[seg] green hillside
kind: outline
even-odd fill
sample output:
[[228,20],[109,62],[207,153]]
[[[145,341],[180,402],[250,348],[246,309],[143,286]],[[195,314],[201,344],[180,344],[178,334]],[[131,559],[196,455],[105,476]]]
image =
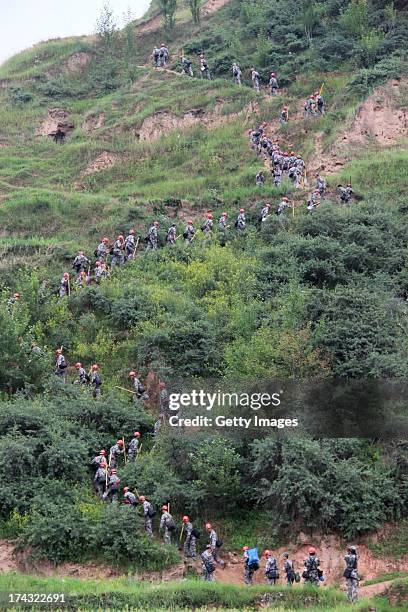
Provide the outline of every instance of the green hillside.
[[[214,520],[230,551],[251,541],[261,547],[277,546],[300,533],[334,533],[353,540],[407,517],[408,450],[405,421],[401,418],[400,439],[333,438],[263,435],[254,440],[203,429],[184,436],[175,428],[163,427],[154,445],[152,431],[158,417],[157,396],[159,379],[175,392],[180,381],[206,385],[260,384],[262,380],[305,381],[405,380],[408,372],[407,157],[404,124],[408,95],[405,61],[408,19],[403,2],[385,4],[377,0],[271,1],[231,1],[194,24],[186,4],[180,3],[173,32],[145,27],[149,19],[89,38],[47,41],[21,53],[0,66],[0,437],[0,533],[54,562],[98,560],[130,570],[158,570],[178,562],[178,551],[142,536],[142,519],[130,507],[104,504],[93,495],[90,459],[123,436],[129,441],[136,429],[142,433],[143,451],[136,463],[119,464],[121,483],[148,496],[156,507],[169,500],[178,522],[187,511],[199,525]],[[81,248],[95,264],[94,251],[104,235],[113,240],[133,227],[140,238],[137,259],[112,270],[109,280],[76,288],[71,262]],[[298,191],[287,177],[277,188],[268,176],[265,187],[255,185],[255,176],[265,165],[251,148],[248,133],[266,121],[268,134],[286,150],[301,154],[306,163],[306,184]],[[69,364],[69,382],[75,380],[75,362],[100,365],[103,395],[95,400],[88,388],[66,384],[53,374],[55,349],[62,346]],[[199,588],[188,604],[173,593],[174,606],[253,606],[255,595],[217,592],[207,600]],[[204,50],[213,76],[210,81],[180,75],[180,50],[192,59],[198,75],[198,54]],[[166,246],[166,230],[174,221],[179,236],[191,217],[198,233],[192,245]],[[321,88],[328,108],[323,117],[304,118],[304,100]],[[308,214],[306,206],[319,169],[329,186],[316,212]],[[132,402],[128,373],[135,368],[151,395],[150,402]],[[167,70],[153,68],[150,56],[154,45],[166,40],[172,56]],[[265,223],[258,222],[262,204],[271,203],[273,213],[284,195],[294,206],[283,216],[271,214]],[[144,239],[153,220],[160,222],[158,251],[147,251]],[[321,602],[310,597],[309,607],[342,606],[341,596],[329,593]],[[355,195],[349,204],[340,204],[338,185],[351,182]],[[272,69],[278,73],[280,95],[271,98],[266,84]],[[249,71],[253,65],[260,71],[263,88],[258,95],[251,86]],[[69,297],[58,298],[61,275],[72,273]],[[239,234],[233,225],[241,206],[246,210],[247,230]],[[212,209],[216,228],[208,238],[199,228]],[[243,71],[243,87],[234,85],[230,66],[235,59]],[[67,133],[61,145],[51,137],[60,121]],[[218,232],[218,218],[227,211],[230,228]],[[282,106],[289,106],[289,124],[278,124]],[[77,592],[78,605],[93,603],[91,595]],[[112,594],[113,605],[121,606],[127,585],[124,593]],[[284,605],[300,606],[287,590]],[[7,301],[17,291],[22,298],[12,306]],[[154,605],[162,605],[160,588],[154,594]],[[143,592],[135,597],[141,606],[149,595]],[[111,605],[107,593],[98,605]],[[156,3],[146,17],[157,17]]]

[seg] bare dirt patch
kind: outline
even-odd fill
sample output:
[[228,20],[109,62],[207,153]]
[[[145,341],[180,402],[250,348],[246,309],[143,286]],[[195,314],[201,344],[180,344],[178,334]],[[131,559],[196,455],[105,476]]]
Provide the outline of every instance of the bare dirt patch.
[[73,54],[67,59],[66,64],[66,70],[70,73],[74,73],[81,72],[89,63],[91,59],[91,54],[84,52],[78,52]]
[[105,119],[105,115],[102,111],[101,113],[94,114],[87,117],[82,124],[82,128],[88,135],[104,126]]
[[336,173],[349,162],[357,151],[371,146],[384,148],[394,145],[404,137],[408,137],[408,108],[399,107],[398,99],[406,93],[408,86],[408,79],[399,81],[393,79],[385,85],[378,88],[360,105],[354,117],[345,128],[336,135],[336,143],[328,152],[324,152],[323,141],[323,132],[317,132],[315,139],[315,154],[313,158],[316,162],[311,170],[323,169],[327,175]]
[[46,116],[36,130],[36,136],[49,136],[51,137],[56,135],[58,131],[66,135],[72,131],[75,127],[73,123],[69,119],[70,112],[65,109],[56,107],[54,108],[49,108]]
[[108,169],[112,167],[118,161],[118,157],[112,153],[105,151],[89,163],[87,167],[82,174],[82,176],[86,176],[94,173],[103,171]]
[[[146,34],[158,30],[162,25],[162,15],[160,14],[137,26],[137,34]],[[224,6],[230,0],[208,0],[203,4],[202,11],[202,15],[207,15],[211,14],[215,12]]]

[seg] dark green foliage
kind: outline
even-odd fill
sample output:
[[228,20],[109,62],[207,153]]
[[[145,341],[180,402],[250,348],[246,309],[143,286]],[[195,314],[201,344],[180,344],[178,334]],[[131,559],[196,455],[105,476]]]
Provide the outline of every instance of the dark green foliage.
[[394,480],[392,468],[387,467],[369,457],[369,449],[364,441],[352,440],[326,440],[320,441],[293,439],[282,442],[270,439],[254,442],[253,447],[253,461],[252,474],[255,481],[254,490],[259,501],[274,508],[277,523],[288,528],[294,524],[307,524],[311,530],[331,530],[335,524],[347,539],[375,529],[385,521],[399,516],[404,501],[400,496]]

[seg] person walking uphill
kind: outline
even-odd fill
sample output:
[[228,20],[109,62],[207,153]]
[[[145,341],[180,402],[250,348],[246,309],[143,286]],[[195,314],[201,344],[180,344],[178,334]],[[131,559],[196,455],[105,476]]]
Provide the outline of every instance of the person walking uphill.
[[162,514],[159,531],[163,531],[163,540],[165,544],[171,544],[171,534],[175,529],[175,524],[174,520],[172,516],[168,511],[168,505],[163,505],[161,509],[162,510]]
[[322,574],[321,570],[319,570],[320,562],[319,558],[316,555],[316,551],[314,547],[309,547],[309,554],[308,558],[304,561],[304,565],[305,569],[303,573],[303,576],[305,583],[307,582],[316,586],[320,586],[320,577]]
[[218,550],[222,546],[222,542],[218,539],[216,531],[213,528],[211,523],[206,523],[205,528],[209,536],[209,543],[211,547],[211,551],[215,562],[220,564],[223,567],[225,567],[225,562],[219,557]]
[[120,455],[124,454],[123,441],[124,440],[117,440],[116,444],[111,447],[109,454],[109,466],[112,468],[117,468],[118,464],[118,459]]
[[350,545],[347,549],[347,553],[344,558],[346,566],[343,576],[346,580],[347,590],[347,597],[349,602],[353,603],[357,602],[358,598],[358,591],[359,579],[357,571],[358,563],[358,558],[357,551],[355,546]]
[[276,581],[279,577],[279,573],[278,569],[277,560],[272,554],[270,550],[265,550],[266,563],[265,570],[265,576],[267,580],[267,584],[271,585],[275,585]]
[[144,524],[145,530],[148,536],[152,538],[153,537],[152,524],[152,520],[156,513],[153,508],[152,504],[147,500],[145,496],[141,495],[139,497],[139,503],[141,503],[143,508]]
[[211,544],[207,544],[205,551],[201,555],[202,563],[203,579],[206,581],[214,581],[215,561],[212,552]]
[[135,433],[134,431],[134,436],[130,443],[128,447],[128,458],[129,462],[134,462],[136,458],[138,452],[140,439],[141,435],[140,432],[136,431]]
[[184,528],[186,535],[183,548],[185,556],[194,559],[196,558],[196,532],[193,525],[190,521],[189,516],[185,515],[182,519],[184,526]]
[[286,574],[286,578],[288,586],[292,586],[295,580],[295,574],[294,565],[293,561],[289,559],[289,554],[285,552],[283,556],[284,560],[284,570]]

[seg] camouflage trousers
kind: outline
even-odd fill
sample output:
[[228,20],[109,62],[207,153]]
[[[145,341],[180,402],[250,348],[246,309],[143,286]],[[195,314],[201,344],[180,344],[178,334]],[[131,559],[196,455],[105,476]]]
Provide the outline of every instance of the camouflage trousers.
[[145,530],[147,534],[149,537],[153,537],[152,524],[152,519],[149,517],[145,517]]
[[214,572],[208,572],[205,565],[203,563],[202,567],[203,575],[203,579],[206,581],[214,581]]
[[244,575],[244,580],[245,584],[250,585],[254,584],[253,583],[253,580],[254,570],[250,568],[246,567],[245,566]]
[[354,603],[357,601],[358,597],[358,580],[354,578],[349,578],[346,580],[347,588],[347,596],[348,600],[350,603]]
[[171,544],[171,533],[167,527],[168,526],[165,526],[164,530],[163,541],[164,539],[164,544]]
[[196,538],[191,535],[186,537],[184,544],[184,554],[186,557],[190,557],[193,559],[197,558],[196,557]]

